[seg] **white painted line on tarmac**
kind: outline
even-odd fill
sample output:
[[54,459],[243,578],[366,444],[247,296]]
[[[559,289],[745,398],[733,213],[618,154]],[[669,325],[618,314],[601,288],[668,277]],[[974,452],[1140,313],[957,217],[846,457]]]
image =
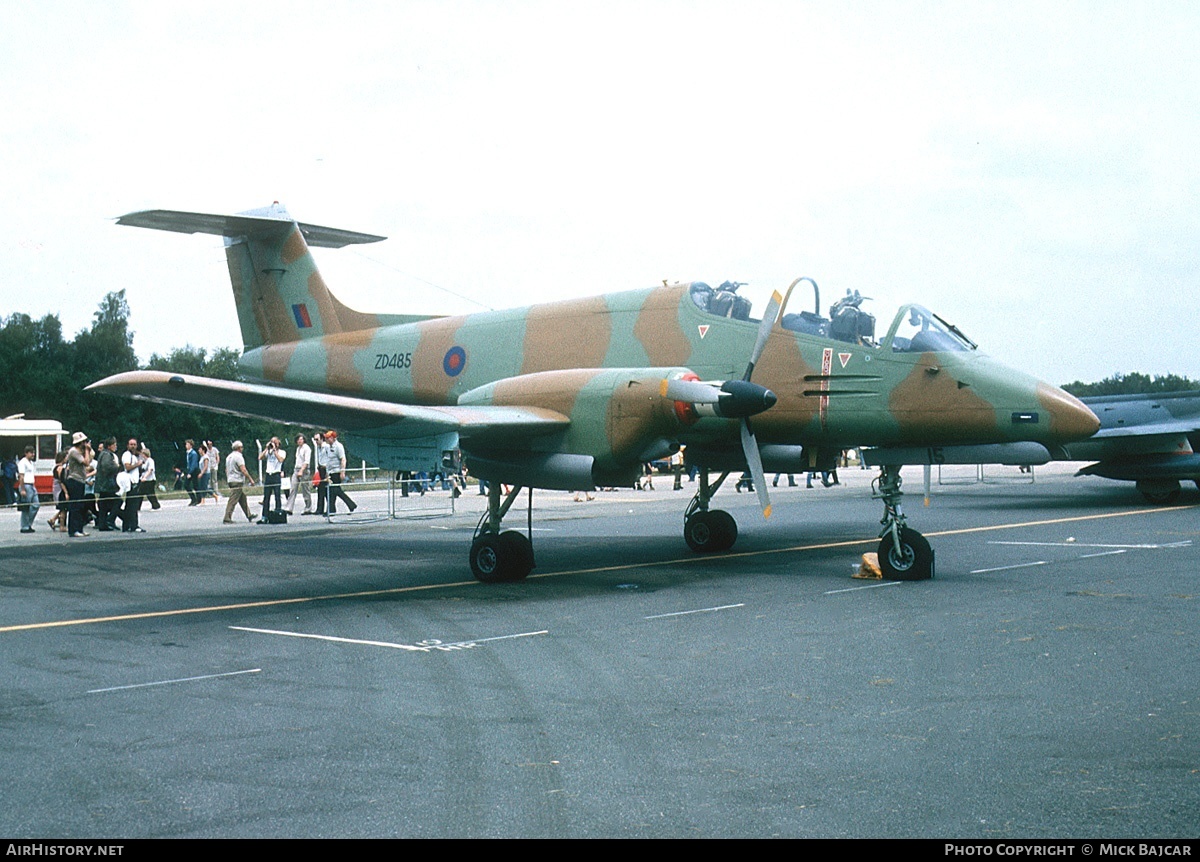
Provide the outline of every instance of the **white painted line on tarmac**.
[[1188,547],[1193,543],[1190,539],[1177,542],[1154,544],[1115,544],[1068,542],[1001,541],[991,541],[987,544],[1025,546],[1069,547],[1088,548],[1127,549],[1154,549]]
[[253,669],[175,679],[174,679],[96,689],[87,691],[87,693],[101,693],[147,687],[166,685],[187,682],[213,679],[248,674],[254,674],[262,672],[260,668]]
[[849,588],[826,591],[823,595],[830,595],[883,587],[895,586],[899,586],[901,582],[897,581],[888,581],[886,582],[872,584]]
[[1034,562],[1024,563],[998,567],[973,570],[968,573],[975,574],[986,573],[1032,567],[1049,564],[1049,561],[1036,561]]
[[316,640],[337,643],[382,647],[414,652],[453,651],[468,649],[482,643],[549,634],[546,630],[447,643],[434,639],[423,640],[415,644],[403,644],[391,642],[346,638],[333,636],[235,626],[228,626],[231,630]]
[[1107,551],[1091,554],[1082,555],[1077,559],[1086,559],[1105,556],[1122,554],[1127,553],[1127,549],[1119,549],[1117,550]]
[[649,620],[704,613],[709,613],[729,609],[744,607],[744,603],[737,603],[728,605],[660,614],[643,617],[644,620]]

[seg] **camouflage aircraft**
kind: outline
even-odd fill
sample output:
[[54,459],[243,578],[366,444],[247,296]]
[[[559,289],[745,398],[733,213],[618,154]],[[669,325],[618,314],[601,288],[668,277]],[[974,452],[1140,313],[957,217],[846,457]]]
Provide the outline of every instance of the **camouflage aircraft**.
[[[849,294],[821,316],[817,285],[814,311],[786,312],[794,281],[784,297],[775,292],[760,319],[735,284],[685,283],[515,309],[447,317],[369,314],[347,308],[328,290],[308,249],[380,241],[383,237],[295,222],[279,204],[233,216],[154,210],[124,215],[118,224],[223,236],[244,347],[240,370],[254,382],[233,382],[165,372],[139,371],[115,375],[89,386],[91,390],[287,422],[339,428],[354,453],[392,471],[422,469],[459,447],[473,475],[490,482],[489,504],[475,531],[469,555],[473,575],[485,582],[521,579],[535,566],[530,536],[500,526],[522,490],[535,488],[569,490],[632,484],[643,464],[686,448],[687,461],[699,469],[698,491],[684,513],[684,540],[698,553],[731,548],[738,533],[733,517],[709,504],[729,473],[749,469],[765,516],[771,513],[763,469],[790,473],[829,467],[845,448],[857,446],[995,445],[1025,440],[1054,445],[1089,437],[1099,425],[1091,411],[1071,395],[982,356],[959,330],[917,304],[903,307],[880,339],[859,295]],[[883,572],[892,579],[932,577],[935,557],[926,539],[908,526],[902,510],[899,466],[884,465],[874,487],[884,507],[879,553]]]
[[1200,391],[1169,393],[1088,397],[1083,400],[1101,420],[1101,430],[1091,438],[1065,447],[1068,460],[1093,460],[1097,462],[1081,469],[1077,475],[1095,475],[1112,479],[1135,481],[1137,489],[1149,503],[1171,504],[1181,496],[1180,479],[1191,480],[1200,488],[1200,456],[1194,449],[1200,445]]

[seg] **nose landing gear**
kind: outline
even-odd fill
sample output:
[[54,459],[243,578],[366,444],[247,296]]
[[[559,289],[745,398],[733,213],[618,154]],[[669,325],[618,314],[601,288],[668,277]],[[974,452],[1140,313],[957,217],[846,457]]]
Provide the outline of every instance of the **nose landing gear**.
[[923,535],[907,526],[900,502],[902,496],[901,487],[900,467],[895,465],[883,465],[879,476],[873,484],[873,497],[884,502],[884,516],[882,520],[881,540],[878,549],[878,558],[883,577],[889,580],[911,581],[929,579],[934,576],[935,562],[934,551]]

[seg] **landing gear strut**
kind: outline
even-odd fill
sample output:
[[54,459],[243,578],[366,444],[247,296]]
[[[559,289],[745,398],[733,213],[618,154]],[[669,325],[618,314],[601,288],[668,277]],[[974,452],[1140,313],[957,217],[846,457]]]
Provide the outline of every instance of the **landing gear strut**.
[[723,510],[708,510],[708,503],[730,473],[724,472],[711,487],[708,480],[708,471],[702,469],[699,475],[698,490],[685,511],[684,538],[690,548],[699,553],[715,553],[727,550],[733,545],[737,537],[737,525],[733,517]]
[[883,465],[879,476],[873,484],[873,496],[884,502],[884,516],[882,520],[881,540],[878,549],[878,558],[883,577],[890,580],[922,580],[934,577],[934,553],[927,540],[918,532],[908,527],[900,503],[902,497],[900,467],[895,465]]
[[[501,522],[522,490],[522,486],[514,486],[502,502],[500,483],[492,482],[489,487],[488,507],[476,528],[470,551],[470,564],[474,577],[484,583],[499,583],[523,580],[535,566],[532,544],[529,536],[513,530],[500,532]],[[529,517],[531,521],[532,503],[532,487],[529,491]]]

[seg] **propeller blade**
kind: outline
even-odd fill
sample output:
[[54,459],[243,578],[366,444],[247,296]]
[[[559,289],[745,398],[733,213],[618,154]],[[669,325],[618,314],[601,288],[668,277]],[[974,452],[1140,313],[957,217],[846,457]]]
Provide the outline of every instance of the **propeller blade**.
[[760,453],[754,436],[746,419],[742,419],[740,424],[742,447],[755,487],[764,518],[769,518],[772,512],[772,508],[767,490]]
[[762,317],[755,345],[747,368],[743,376],[743,381],[749,381],[755,366],[764,350],[771,331],[775,324],[783,299],[779,291],[774,291]]

